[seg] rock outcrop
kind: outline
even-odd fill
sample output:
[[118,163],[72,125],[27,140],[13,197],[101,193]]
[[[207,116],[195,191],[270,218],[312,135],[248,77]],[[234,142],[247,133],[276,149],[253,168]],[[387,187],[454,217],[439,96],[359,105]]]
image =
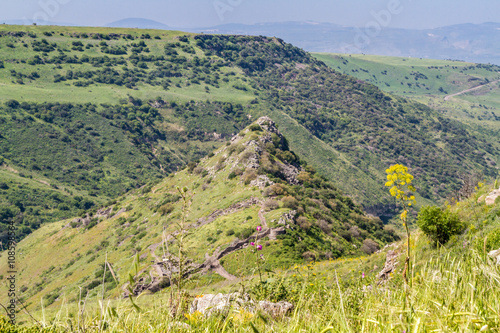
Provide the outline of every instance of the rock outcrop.
[[259,311],[272,317],[273,318],[279,318],[284,316],[290,312],[294,307],[290,302],[281,301],[276,303],[268,301],[262,301],[256,302],[250,299],[248,294],[235,293],[225,294],[218,293],[220,294],[209,294],[198,297],[193,301],[190,307],[190,313],[199,312],[207,316],[218,313],[226,313],[231,309],[238,310],[243,309],[249,312],[255,312]]
[[[259,118],[256,122],[266,133],[261,136],[259,140],[251,140],[246,143],[247,149],[251,154],[246,158],[245,165],[246,168],[257,169],[260,167],[260,158],[263,153],[262,145],[273,141],[272,134],[275,134],[281,140],[281,144],[285,142],[285,138],[278,129],[275,123],[271,118],[265,116]],[[289,184],[296,185],[300,183],[296,176],[302,171],[300,168],[285,161],[277,161],[281,173],[282,173]],[[260,182],[256,185],[251,186],[259,186],[261,189],[265,182]],[[238,135],[230,141],[236,142]],[[237,160],[233,166],[233,167],[237,164]],[[270,186],[272,184],[268,182]]]
[[486,196],[485,201],[486,205],[491,205],[495,204],[496,199],[499,197],[500,197],[500,189],[496,189],[491,192]]
[[293,310],[294,306],[290,303],[285,301],[282,301],[275,303],[267,301],[260,301],[258,304],[258,309],[263,312],[269,315],[273,318],[279,318],[283,317]]
[[383,269],[378,273],[379,284],[383,283],[389,279],[390,278],[390,274],[396,271],[396,267],[398,263],[398,254],[393,250],[391,250],[387,252],[386,261]]
[[[295,217],[297,214],[296,210],[292,210],[288,212],[283,214],[281,214],[283,215],[279,218],[278,223],[279,224],[287,226],[287,225],[294,224],[295,222]],[[271,221],[274,222],[275,220]]]
[[250,186],[255,186],[261,188],[259,189],[263,189],[266,187],[274,184],[274,182],[270,180],[268,176],[266,175],[259,175],[258,177],[250,182]]
[[90,224],[90,223],[93,219],[97,219],[101,218],[106,219],[110,216],[112,212],[112,207],[107,207],[109,208],[102,208],[97,211],[93,216],[86,214],[86,216],[82,218],[77,218],[73,220],[64,227],[70,227],[85,227]]
[[231,308],[236,309],[244,309],[250,312],[253,310],[254,306],[253,302],[250,298],[248,294],[244,294],[236,293],[224,294],[220,293],[215,295],[211,294],[204,295],[201,297],[197,297],[192,303],[190,307],[190,313],[199,312],[207,316],[211,315],[211,314],[228,312]]

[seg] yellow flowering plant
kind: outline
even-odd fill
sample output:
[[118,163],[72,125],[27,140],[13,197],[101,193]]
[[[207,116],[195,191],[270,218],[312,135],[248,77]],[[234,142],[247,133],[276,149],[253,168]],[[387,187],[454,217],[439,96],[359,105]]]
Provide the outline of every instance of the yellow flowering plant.
[[395,197],[397,201],[399,201],[403,208],[403,210],[400,215],[400,218],[406,231],[407,237],[407,256],[405,262],[405,267],[403,273],[403,277],[407,285],[408,281],[407,275],[409,275],[410,265],[410,243],[411,237],[408,225],[408,208],[416,203],[415,196],[411,193],[416,191],[413,185],[411,185],[414,178],[411,174],[408,173],[408,169],[406,166],[399,164],[391,165],[386,171],[387,175],[387,181],[384,186],[390,187],[390,192],[391,196]]

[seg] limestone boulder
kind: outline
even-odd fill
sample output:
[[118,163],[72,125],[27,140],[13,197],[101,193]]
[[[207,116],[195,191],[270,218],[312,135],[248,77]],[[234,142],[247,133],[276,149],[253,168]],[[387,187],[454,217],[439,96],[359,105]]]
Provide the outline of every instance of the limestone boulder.
[[218,313],[226,313],[230,310],[243,310],[254,313],[261,311],[260,312],[273,318],[280,318],[290,313],[294,307],[291,303],[284,301],[277,302],[263,301],[256,302],[251,299],[249,295],[235,292],[237,293],[223,294],[209,294],[198,297],[193,301],[190,307],[190,313],[199,312],[206,316]]
[[485,201],[486,205],[493,205],[498,197],[500,197],[500,189],[496,189],[491,192],[486,196]]

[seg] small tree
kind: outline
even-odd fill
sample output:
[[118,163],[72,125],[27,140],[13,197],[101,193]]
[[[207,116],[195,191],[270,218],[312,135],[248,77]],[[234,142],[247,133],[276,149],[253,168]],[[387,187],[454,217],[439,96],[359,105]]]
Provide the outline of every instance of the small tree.
[[402,213],[400,214],[400,218],[406,231],[407,239],[407,256],[405,262],[405,267],[403,273],[403,277],[407,285],[408,281],[407,273],[409,276],[410,264],[410,245],[411,237],[408,225],[408,211],[410,206],[416,203],[415,196],[407,192],[412,192],[416,190],[411,184],[414,177],[408,173],[408,168],[400,164],[395,164],[386,170],[387,176],[387,180],[385,186],[390,187],[390,194],[402,205],[403,209]]
[[448,210],[443,210],[436,206],[426,206],[421,208],[418,217],[417,223],[420,229],[435,243],[443,245],[449,240],[451,236],[461,233],[464,227],[457,214],[452,213]]

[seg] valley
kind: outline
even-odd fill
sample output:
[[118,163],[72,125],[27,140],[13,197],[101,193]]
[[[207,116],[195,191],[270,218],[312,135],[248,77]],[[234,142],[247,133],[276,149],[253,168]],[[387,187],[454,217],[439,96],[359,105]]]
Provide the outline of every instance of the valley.
[[[196,35],[167,31],[104,28],[97,31],[91,28],[36,26],[2,26],[0,45],[2,50],[0,76],[4,105],[1,110],[0,124],[2,136],[0,177],[2,185],[0,199],[4,210],[2,224],[15,217],[23,226],[23,236],[45,223],[72,216],[89,208],[101,205],[119,195],[150,182],[155,183],[170,173],[200,159],[260,116],[270,116],[289,140],[292,149],[329,179],[342,179],[338,186],[372,214],[390,217],[393,204],[383,190],[381,171],[395,160],[415,167],[419,179],[418,192],[424,202],[443,200],[459,187],[457,175],[475,170],[487,177],[495,177],[499,141],[491,138],[491,133],[461,119],[445,116],[421,104],[388,94],[373,86],[332,70],[305,52],[278,39],[261,37]],[[36,193],[35,200],[26,201],[30,193]],[[130,170],[125,160],[134,164]]]

